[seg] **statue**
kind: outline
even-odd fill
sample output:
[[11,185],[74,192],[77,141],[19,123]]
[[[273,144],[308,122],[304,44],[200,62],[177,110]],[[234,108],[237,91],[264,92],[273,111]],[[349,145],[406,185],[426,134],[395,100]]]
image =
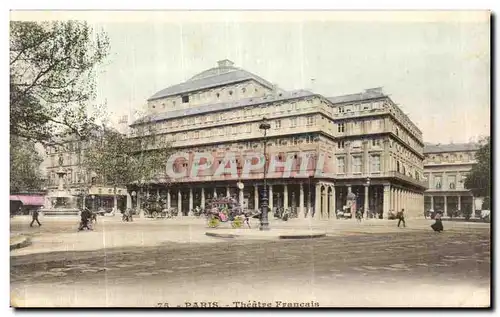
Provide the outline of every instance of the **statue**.
[[61,153],[59,156],[59,166],[62,166],[63,164],[63,156]]

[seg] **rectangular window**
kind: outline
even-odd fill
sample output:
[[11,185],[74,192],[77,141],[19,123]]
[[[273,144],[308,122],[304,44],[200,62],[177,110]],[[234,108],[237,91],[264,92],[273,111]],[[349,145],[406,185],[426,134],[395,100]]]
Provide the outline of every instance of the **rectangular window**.
[[380,139],[372,139],[372,146],[377,147],[381,146],[380,145]]
[[337,157],[337,172],[340,173],[345,173],[345,157]]
[[372,155],[371,158],[371,172],[380,172],[380,155]]
[[340,113],[344,113],[345,111],[344,107],[338,107],[338,112]]
[[434,188],[437,189],[441,189],[442,185],[442,176],[434,176]]
[[456,176],[454,175],[448,175],[448,181],[449,189],[455,189],[456,187]]
[[343,149],[345,146],[345,141],[338,141],[337,144],[339,149]]
[[308,116],[307,119],[306,123],[308,127],[309,126],[314,125],[314,116]]
[[280,129],[281,127],[281,120],[276,120],[275,123],[275,127],[276,129]]
[[353,125],[353,132],[356,133],[361,133],[361,122],[354,122]]
[[344,133],[345,131],[345,125],[344,123],[340,123],[339,125],[338,123],[338,132],[340,133]]
[[353,156],[352,165],[352,169],[353,173],[361,173],[362,171],[362,163],[361,156]]
[[292,127],[296,127],[297,125],[297,118],[291,118],[290,121],[291,119],[290,123],[291,122],[290,126]]
[[185,103],[189,103],[189,96],[182,96],[182,102]]

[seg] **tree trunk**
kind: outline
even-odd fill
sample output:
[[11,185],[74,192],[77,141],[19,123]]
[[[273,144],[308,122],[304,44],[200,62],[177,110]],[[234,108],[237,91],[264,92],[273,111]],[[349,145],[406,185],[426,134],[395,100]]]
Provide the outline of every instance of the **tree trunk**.
[[143,218],[144,216],[144,211],[142,207],[142,203],[139,198],[140,196],[142,199],[143,193],[143,187],[141,184],[140,191],[140,195],[138,195],[138,200],[137,200],[139,215],[140,218]]

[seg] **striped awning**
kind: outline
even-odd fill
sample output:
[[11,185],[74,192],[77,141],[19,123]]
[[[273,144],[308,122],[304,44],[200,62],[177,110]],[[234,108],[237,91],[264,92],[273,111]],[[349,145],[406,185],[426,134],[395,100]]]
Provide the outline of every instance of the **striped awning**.
[[10,200],[17,200],[21,201],[24,205],[37,206],[43,206],[44,204],[44,196],[34,195],[10,195]]

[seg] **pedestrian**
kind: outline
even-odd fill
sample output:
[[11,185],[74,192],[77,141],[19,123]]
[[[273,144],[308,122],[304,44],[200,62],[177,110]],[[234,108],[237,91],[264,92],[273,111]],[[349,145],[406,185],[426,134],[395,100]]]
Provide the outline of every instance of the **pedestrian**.
[[30,224],[30,228],[31,226],[32,228],[35,221],[37,222],[39,226],[41,226],[41,222],[40,224],[38,217],[39,217],[39,209],[37,208],[38,209],[34,209],[32,213],[32,220]]
[[435,218],[435,222],[431,227],[435,232],[439,232],[439,233],[444,230],[444,228],[442,222],[441,215],[439,214],[437,214]]
[[92,216],[91,212],[86,208],[81,212],[81,220],[80,225],[78,229],[78,231],[80,231],[84,229],[92,230],[93,229],[89,227],[89,223]]
[[398,228],[400,225],[402,221],[403,223],[403,227],[406,227],[404,212],[404,209],[402,209],[401,212],[398,213],[398,220],[399,218],[398,224]]
[[361,222],[363,214],[362,209],[358,209],[356,212],[356,219],[359,221],[357,222]]

